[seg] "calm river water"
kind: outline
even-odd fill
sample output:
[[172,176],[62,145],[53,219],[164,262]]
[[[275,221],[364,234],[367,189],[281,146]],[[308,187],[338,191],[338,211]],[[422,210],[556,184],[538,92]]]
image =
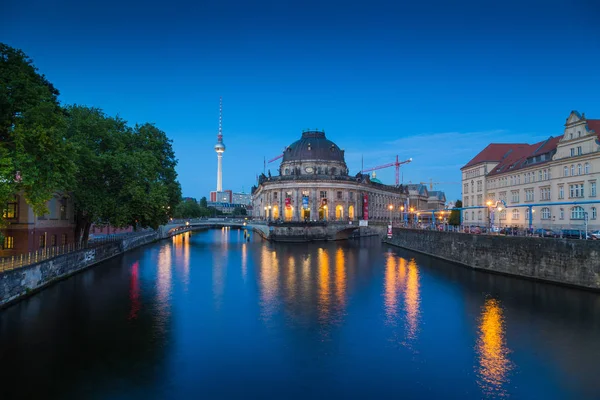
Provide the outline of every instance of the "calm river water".
[[600,397],[600,294],[474,271],[422,255],[383,245],[374,240],[311,244],[269,244],[256,237],[245,243],[242,231],[224,229],[187,234],[130,252],[61,282],[24,301],[0,312],[0,398],[155,399],[180,398],[450,398],[473,399],[506,397],[530,399],[583,399]]

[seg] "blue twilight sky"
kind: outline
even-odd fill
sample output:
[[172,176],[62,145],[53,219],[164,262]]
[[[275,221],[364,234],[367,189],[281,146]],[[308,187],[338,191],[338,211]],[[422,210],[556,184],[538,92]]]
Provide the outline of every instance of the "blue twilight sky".
[[[271,158],[300,136],[303,128],[320,128],[345,151],[351,174],[359,172],[363,156],[365,168],[412,156],[414,161],[403,169],[404,181],[460,181],[459,168],[490,142],[534,142],[560,133],[571,109],[586,113],[589,118],[600,118],[600,2],[595,0],[543,1],[514,0],[465,2],[441,1],[271,1],[261,2],[237,1],[144,2],[118,1],[5,0],[0,3],[0,41],[24,50],[61,93],[61,102],[96,106],[133,122],[154,122],[172,138],[179,162],[178,171],[184,195],[200,198],[216,187],[216,155],[213,149],[217,133],[219,95],[224,99],[224,185],[227,189],[248,191],[263,168],[263,157]],[[451,200],[460,196],[460,185],[440,185]],[[393,167],[377,174],[386,184],[394,181]],[[268,164],[274,173],[278,163]]]

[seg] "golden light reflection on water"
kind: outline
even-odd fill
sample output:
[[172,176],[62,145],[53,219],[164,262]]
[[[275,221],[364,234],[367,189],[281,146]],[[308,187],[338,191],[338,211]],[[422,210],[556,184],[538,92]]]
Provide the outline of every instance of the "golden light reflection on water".
[[172,241],[175,248],[175,255],[177,259],[181,259],[183,262],[176,262],[176,266],[181,266],[183,270],[177,272],[181,272],[183,275],[181,279],[184,284],[185,290],[187,290],[189,283],[190,255],[190,244],[191,232],[185,232],[185,233],[173,236]]
[[478,372],[479,378],[478,382],[484,393],[488,396],[497,396],[501,397],[507,395],[504,386],[508,381],[508,374],[512,367],[511,363],[508,357],[510,351],[506,345],[503,311],[498,300],[491,298],[485,301],[480,319],[479,330],[479,336],[477,342],[477,351],[479,358],[479,365]]
[[277,305],[278,283],[278,273],[279,265],[276,252],[269,250],[267,246],[263,246],[261,252],[260,275],[261,301],[262,315],[265,320],[269,320],[274,313]]
[[329,317],[331,297],[330,296],[330,264],[329,255],[326,249],[320,248],[318,251],[318,269],[319,273],[318,277],[319,297],[318,305],[319,315],[319,319],[322,321],[326,321]]
[[414,259],[407,262],[405,258],[400,258],[391,252],[386,255],[386,262],[384,282],[384,305],[386,317],[386,323],[391,326],[396,326],[400,317],[400,312],[399,297],[402,296],[405,325],[404,334],[405,340],[403,344],[408,344],[406,341],[411,341],[416,339],[419,330],[420,312],[420,279],[418,267]]
[[296,274],[295,261],[294,257],[290,255],[287,262],[288,269],[287,274],[287,291],[290,297],[294,298],[296,293]]
[[161,248],[158,255],[157,288],[157,308],[161,318],[164,320],[169,314],[170,297],[172,290],[172,254],[170,245],[166,245]]
[[247,271],[247,267],[248,247],[246,243],[244,243],[246,242],[242,243],[241,266],[242,270],[242,276],[244,280],[246,279]]
[[406,280],[405,303],[407,326],[407,338],[411,340],[417,339],[416,338],[418,331],[420,308],[420,288],[418,267],[414,259],[411,259],[408,264],[408,272]]
[[387,323],[391,325],[395,325],[397,316],[397,303],[398,301],[397,296],[398,283],[396,279],[397,274],[396,267],[395,256],[390,251],[387,255],[385,274],[385,310]]
[[346,262],[343,249],[341,247],[336,250],[335,275],[335,287],[336,297],[338,304],[339,309],[344,311],[345,307],[346,281],[345,261]]

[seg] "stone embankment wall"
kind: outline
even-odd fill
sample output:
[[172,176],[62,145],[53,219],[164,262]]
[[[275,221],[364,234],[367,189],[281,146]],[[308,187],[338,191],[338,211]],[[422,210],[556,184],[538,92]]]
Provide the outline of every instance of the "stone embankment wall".
[[594,241],[508,236],[478,235],[407,229],[394,229],[392,239],[384,239],[385,242],[401,247],[465,265],[473,268],[553,282],[600,290],[600,242]]
[[59,279],[64,278],[88,267],[129,250],[158,240],[161,235],[157,232],[152,232],[145,235],[127,237],[119,241],[111,242],[99,246],[62,255],[24,267],[5,272],[0,275],[0,308],[44,287]]

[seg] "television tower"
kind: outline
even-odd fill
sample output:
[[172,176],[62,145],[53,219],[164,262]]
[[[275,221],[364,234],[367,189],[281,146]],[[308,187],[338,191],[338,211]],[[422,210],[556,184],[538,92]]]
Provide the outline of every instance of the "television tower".
[[217,154],[218,159],[217,180],[217,186],[216,191],[221,193],[223,189],[222,186],[222,161],[223,153],[226,148],[223,142],[222,127],[222,97],[220,97],[219,108],[219,126],[217,138],[217,142],[214,147]]

